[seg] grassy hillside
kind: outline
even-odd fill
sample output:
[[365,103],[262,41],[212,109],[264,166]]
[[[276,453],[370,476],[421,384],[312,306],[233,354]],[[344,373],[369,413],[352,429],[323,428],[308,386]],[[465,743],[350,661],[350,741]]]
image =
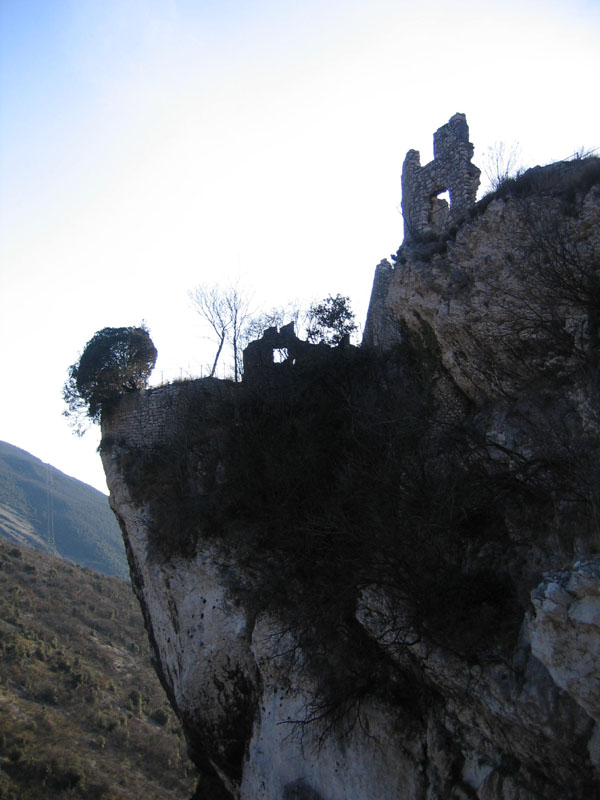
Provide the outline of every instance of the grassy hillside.
[[128,570],[120,530],[110,509],[105,495],[89,486],[66,475],[23,450],[4,442],[0,442],[0,537],[24,546],[37,548],[102,572],[127,578]]
[[129,585],[115,577],[107,577],[47,555],[0,540],[0,796],[5,800],[45,800],[58,797],[146,800],[181,800],[192,795],[195,783],[193,767],[188,760],[179,727],[149,661],[146,637],[139,608]]

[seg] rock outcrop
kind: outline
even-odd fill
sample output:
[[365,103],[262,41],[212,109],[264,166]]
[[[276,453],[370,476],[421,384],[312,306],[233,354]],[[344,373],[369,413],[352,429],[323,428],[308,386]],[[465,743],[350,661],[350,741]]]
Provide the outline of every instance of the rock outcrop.
[[272,366],[263,384],[256,370],[249,387],[210,379],[171,385],[127,396],[104,418],[102,454],[113,509],[123,530],[134,587],[144,612],[157,670],[184,729],[201,777],[195,798],[255,800],[531,800],[600,798],[600,546],[597,521],[600,405],[597,384],[600,260],[600,170],[595,159],[533,171],[476,206],[463,205],[442,231],[415,231],[390,263],[379,265],[364,347],[288,368],[278,377]]

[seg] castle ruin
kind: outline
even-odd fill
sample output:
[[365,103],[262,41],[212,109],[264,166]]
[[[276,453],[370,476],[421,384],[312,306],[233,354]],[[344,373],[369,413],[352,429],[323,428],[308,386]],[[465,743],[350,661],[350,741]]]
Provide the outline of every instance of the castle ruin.
[[[421,236],[444,234],[451,226],[460,222],[475,203],[481,170],[471,162],[474,149],[469,140],[469,131],[465,115],[457,113],[434,133],[434,159],[423,167],[420,163],[420,153],[415,150],[409,150],[405,157],[402,174],[402,210],[404,221],[404,239],[403,246],[418,242]],[[394,272],[394,266],[385,258],[376,268],[362,342],[366,346],[386,347],[398,340],[399,334],[387,311],[387,294]],[[443,196],[444,192],[449,195],[449,203]]]
[[[405,157],[402,174],[402,210],[404,221],[404,239],[407,243],[423,234],[442,233],[462,218],[475,202],[481,172],[471,161],[474,149],[469,140],[469,131],[465,115],[458,113],[434,133],[434,160],[421,167],[419,151],[410,149]],[[440,196],[447,192],[449,196],[449,202]]]
[[[312,343],[301,339],[295,334],[294,323],[290,322],[279,329],[275,326],[266,329],[260,339],[250,342],[243,352],[243,376],[245,381],[252,379],[257,376],[265,376],[265,371],[273,368],[290,367],[300,362],[313,361],[320,358],[325,358],[334,351],[351,348],[348,334],[344,336],[339,344],[333,347],[324,343]],[[277,361],[274,354],[278,356]]]

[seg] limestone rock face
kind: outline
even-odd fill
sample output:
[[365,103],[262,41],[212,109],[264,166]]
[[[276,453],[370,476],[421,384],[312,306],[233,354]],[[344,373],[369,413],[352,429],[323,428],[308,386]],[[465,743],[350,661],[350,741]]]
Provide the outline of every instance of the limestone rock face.
[[[418,391],[431,390],[422,405],[434,422],[419,440],[411,429],[421,421],[413,405],[385,407],[378,428],[401,426],[410,451],[395,488],[408,497],[399,513],[393,506],[391,537],[382,536],[380,507],[373,508],[359,536],[372,545],[344,564],[361,576],[349,590],[332,559],[331,580],[340,580],[340,612],[323,643],[311,594],[296,591],[312,565],[288,571],[290,598],[302,597],[306,605],[301,629],[294,609],[263,595],[262,571],[276,575],[280,550],[249,551],[254,531],[243,524],[243,499],[235,502],[225,524],[212,505],[227,472],[224,444],[239,429],[238,386],[210,379],[167,386],[124,397],[103,420],[102,456],[113,508],[124,535],[133,584],[143,610],[157,670],[182,725],[200,777],[195,800],[543,800],[600,798],[600,544],[597,531],[599,405],[596,376],[600,305],[596,305],[600,227],[600,182],[572,178],[569,169],[537,174],[528,194],[495,197],[441,235],[416,237],[399,250],[394,267],[385,261],[378,270],[366,344],[375,351],[409,348],[408,365],[419,372]],[[313,565],[327,581],[327,557],[340,551],[335,515],[313,522],[310,505],[295,553],[299,559],[310,534],[326,542],[324,564]],[[259,441],[254,462],[291,496],[295,487],[277,480],[277,463]],[[444,461],[444,447],[458,447],[467,485],[458,492],[458,474]],[[414,508],[420,484],[433,481],[456,500],[444,505],[434,492]],[[408,514],[417,534],[389,567],[389,549],[403,537]],[[384,466],[370,486],[386,480],[392,449],[400,444],[391,435],[380,448]],[[331,459],[344,485],[363,464]],[[369,500],[356,491],[347,500],[350,523]],[[460,542],[452,569],[429,575]],[[303,460],[308,443],[298,428],[296,457]],[[267,485],[263,493],[275,505],[287,502]],[[404,375],[387,372],[382,391]],[[321,679],[327,670],[331,693],[323,696]],[[252,482],[251,470],[240,471],[238,480]],[[309,393],[310,414],[316,414],[315,398]],[[470,481],[485,487],[473,496]],[[409,559],[422,549],[423,561]],[[427,447],[429,461],[417,459]]]
[[598,694],[597,561],[581,561],[571,572],[549,577],[534,593],[534,615],[523,628],[518,647],[509,660],[470,668],[442,648],[420,641],[402,649],[388,634],[398,611],[380,591],[365,591],[355,613],[362,628],[404,669],[416,670],[425,678],[421,688],[428,699],[416,713],[365,695],[343,723],[328,730],[302,722],[316,692],[301,664],[310,656],[276,618],[264,613],[257,617],[232,588],[232,576],[245,568],[209,534],[191,557],[156,555],[152,511],[136,497],[127,481],[123,453],[138,452],[174,435],[166,416],[157,427],[157,408],[169,409],[173,426],[180,400],[171,386],[126,400],[104,431],[114,442],[103,454],[113,507],[124,532],[134,586],[143,608],[157,668],[174,707],[183,722],[192,755],[202,774],[197,797],[279,800],[284,797],[335,800],[435,800],[478,797],[484,800],[547,798],[558,786],[561,798],[595,797],[594,769],[599,752],[597,729]]
[[396,322],[396,339],[400,338],[399,325],[419,333],[425,325],[433,332],[443,363],[455,382],[466,395],[480,401],[513,395],[533,371],[553,370],[572,377],[572,367],[596,329],[589,312],[594,303],[597,258],[600,251],[600,188],[596,185],[583,188],[575,210],[564,210],[564,199],[536,193],[529,197],[508,196],[482,202],[453,232],[439,237],[432,236],[400,249],[394,273],[386,276],[386,302],[377,297],[381,311],[375,316],[388,319],[384,336],[375,324],[366,344],[389,347],[390,318]]
[[532,593],[533,610],[528,623],[532,652],[547,668],[557,686],[567,692],[596,722],[600,722],[600,696],[597,689],[600,655],[600,555],[592,558],[580,559],[568,570],[548,574],[543,581]]
[[[217,542],[205,542],[191,558],[158,556],[152,541],[153,520],[151,511],[136,497],[127,480],[124,454],[142,454],[178,436],[177,414],[186,404],[174,387],[168,387],[125,399],[104,429],[105,441],[112,443],[103,447],[103,461],[110,486],[110,501],[124,533],[134,587],[143,609],[157,670],[175,709],[183,722],[192,755],[202,774],[197,797],[252,798],[372,798],[382,800],[392,797],[423,798],[424,786],[422,743],[398,728],[398,717],[379,704],[367,702],[345,736],[320,738],[296,723],[303,718],[312,691],[284,654],[295,642],[283,640],[279,623],[265,615],[256,619],[230,589],[232,574],[242,569]],[[214,402],[214,384],[204,381],[207,404]]]

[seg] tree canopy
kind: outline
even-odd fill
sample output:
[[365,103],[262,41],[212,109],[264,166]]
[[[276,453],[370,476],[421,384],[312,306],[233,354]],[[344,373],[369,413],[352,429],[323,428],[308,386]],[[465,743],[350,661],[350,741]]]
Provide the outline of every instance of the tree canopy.
[[63,413],[74,421],[76,429],[81,433],[83,429],[81,422],[83,416],[99,423],[103,411],[118,397],[125,393],[145,388],[150,374],[156,362],[157,352],[146,326],[136,327],[105,328],[97,332],[87,343],[79,360],[69,367],[67,380],[62,393],[68,408]]
[[309,311],[309,322],[307,330],[307,339],[312,342],[321,342],[331,345],[340,344],[344,337],[351,334],[357,330],[354,314],[350,307],[350,298],[339,294],[335,296],[330,295],[320,302],[311,304]]

